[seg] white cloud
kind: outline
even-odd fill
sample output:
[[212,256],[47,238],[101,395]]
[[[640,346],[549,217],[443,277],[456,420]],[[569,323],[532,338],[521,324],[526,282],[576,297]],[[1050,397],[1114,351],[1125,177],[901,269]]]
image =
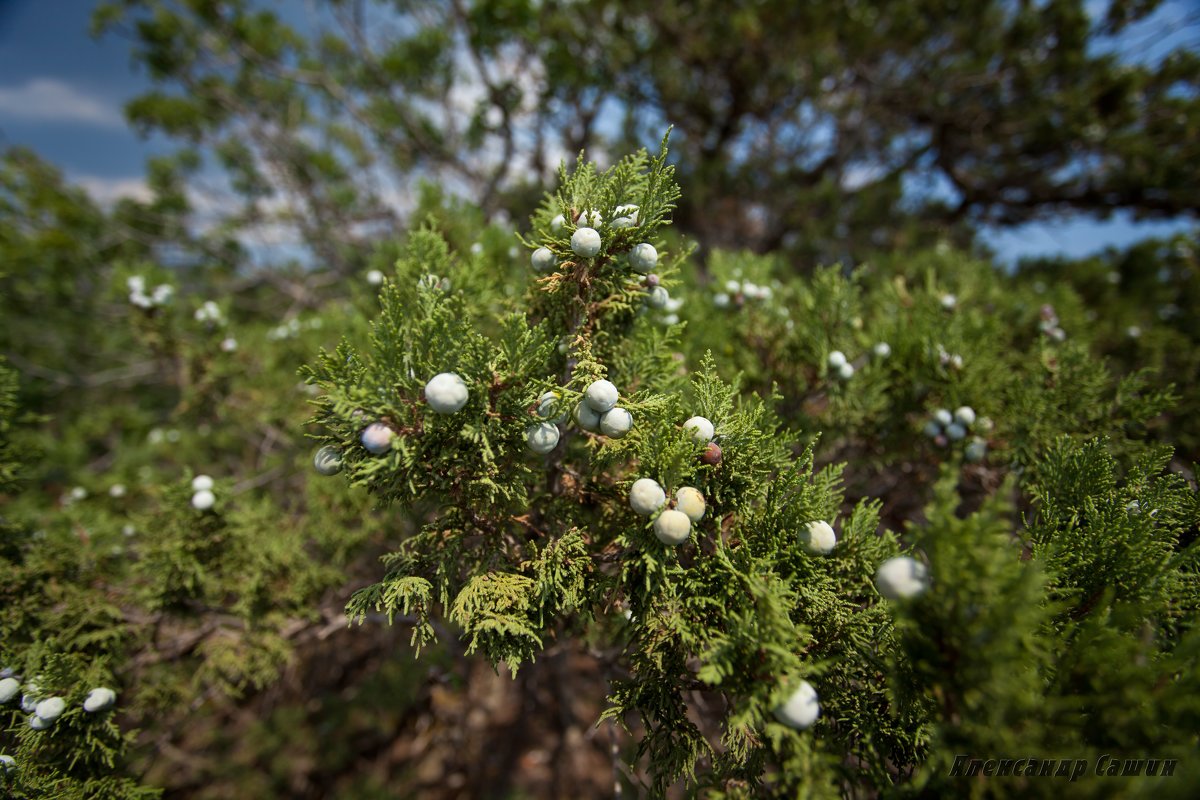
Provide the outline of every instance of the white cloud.
[[137,177],[129,177],[107,178],[83,175],[85,176],[72,176],[72,180],[87,191],[96,202],[103,206],[110,206],[122,198],[130,198],[144,202],[150,201],[153,197],[153,193],[144,180]]
[[73,122],[105,127],[123,127],[125,123],[120,108],[57,79],[44,77],[30,79],[23,86],[9,87],[0,87],[0,114],[26,120],[53,122]]

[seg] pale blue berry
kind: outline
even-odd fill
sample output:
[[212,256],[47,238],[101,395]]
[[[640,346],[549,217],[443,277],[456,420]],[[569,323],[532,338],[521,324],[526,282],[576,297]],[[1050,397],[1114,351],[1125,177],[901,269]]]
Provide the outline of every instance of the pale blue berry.
[[976,413],[970,406],[961,406],[954,413],[955,420],[964,426],[969,427],[975,423],[976,419]]
[[715,429],[713,423],[705,417],[699,416],[694,416],[683,422],[683,428],[691,436],[693,440],[699,444],[706,444],[712,440],[715,433]]
[[116,695],[114,691],[106,687],[99,687],[90,691],[83,704],[84,710],[90,713],[107,709],[115,703]]
[[629,264],[634,271],[643,274],[651,273],[657,264],[658,256],[657,250],[653,245],[644,242],[638,244],[631,249],[628,256]]
[[593,382],[586,388],[584,397],[585,401],[590,408],[599,414],[603,414],[613,408],[619,400],[619,394],[615,385],[607,380],[601,379]]
[[638,515],[650,516],[665,504],[666,500],[665,492],[657,482],[648,478],[641,478],[634,482],[631,487],[629,497],[631,507]]
[[318,449],[315,454],[313,459],[314,467],[319,474],[327,476],[333,475],[339,472],[342,466],[342,459],[340,449],[330,445],[325,445]]
[[647,301],[650,306],[656,309],[662,309],[666,307],[670,301],[670,297],[668,292],[664,286],[656,286],[650,293]]
[[582,227],[576,229],[571,238],[571,248],[576,255],[585,258],[591,258],[597,255],[601,248],[601,236],[595,229],[588,227]]
[[65,701],[60,697],[55,696],[39,702],[35,708],[35,715],[49,722],[56,720],[63,712],[66,706]]
[[543,419],[552,420],[557,423],[566,420],[566,411],[563,407],[562,398],[557,392],[550,391],[543,393],[539,399],[536,411],[537,416]]
[[677,546],[685,542],[690,537],[691,521],[686,514],[677,510],[669,509],[664,511],[655,519],[653,527],[656,536],[660,542],[673,546]]
[[540,422],[526,427],[526,438],[527,446],[536,453],[541,454],[549,453],[558,443],[560,436],[559,430],[552,422]]
[[586,401],[581,401],[576,406],[573,412],[573,418],[577,425],[584,430],[592,432],[598,432],[600,424],[601,414],[590,407]]
[[553,269],[557,266],[557,259],[552,251],[545,247],[539,247],[531,254],[531,264],[533,269],[537,272],[547,272]]
[[804,730],[810,727],[820,715],[820,706],[817,693],[813,687],[806,681],[801,680],[798,687],[788,698],[785,702],[775,708],[773,713],[777,720],[783,724],[798,730]]
[[883,597],[892,600],[897,600],[911,598],[923,592],[927,585],[927,569],[923,564],[907,556],[899,556],[887,560],[878,568],[875,578],[876,588]]
[[212,508],[215,503],[215,496],[212,491],[205,489],[194,493],[191,502],[192,506],[196,509],[202,511],[206,511]]
[[454,414],[463,408],[467,402],[469,393],[465,382],[455,373],[440,373],[429,380],[425,387],[425,397],[432,410],[440,414]]
[[614,407],[600,417],[600,430],[604,435],[618,439],[624,437],[631,429],[633,425],[633,419],[631,414],[626,408]]
[[825,520],[817,520],[807,524],[800,537],[802,545],[811,553],[824,555],[832,552],[838,541],[834,529]]
[[362,445],[370,453],[378,455],[388,452],[391,447],[394,431],[386,425],[377,422],[369,425],[365,428],[361,436]]

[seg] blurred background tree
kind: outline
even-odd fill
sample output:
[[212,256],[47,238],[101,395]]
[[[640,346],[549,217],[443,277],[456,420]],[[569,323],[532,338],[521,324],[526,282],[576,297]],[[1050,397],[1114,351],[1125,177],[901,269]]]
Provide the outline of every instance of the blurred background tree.
[[586,148],[594,158],[655,144],[666,124],[675,124],[674,153],[684,182],[695,188],[676,215],[681,230],[704,245],[795,251],[806,265],[946,239],[966,245],[979,223],[1011,225],[1071,212],[1105,217],[1121,209],[1140,217],[1193,216],[1200,207],[1200,56],[1183,44],[1147,63],[1123,58],[1109,45],[1161,3],[1113,1],[1099,19],[1084,0],[1021,1],[901,0],[870,2],[637,3],[614,0],[571,2],[520,0],[321,0],[307,24],[291,23],[269,4],[240,0],[106,0],[95,14],[95,29],[129,36],[136,60],[158,87],[128,105],[129,120],[142,131],[160,131],[215,158],[244,202],[229,224],[293,224],[318,260],[337,270],[354,263],[355,243],[388,230],[411,204],[413,180],[432,176],[492,214],[539,196],[558,161]]

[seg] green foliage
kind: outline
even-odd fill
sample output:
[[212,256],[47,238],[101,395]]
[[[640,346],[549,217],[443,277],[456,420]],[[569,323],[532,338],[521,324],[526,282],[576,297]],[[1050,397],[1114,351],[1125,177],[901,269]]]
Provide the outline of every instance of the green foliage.
[[[534,212],[521,231],[431,183],[422,190],[415,229],[370,251],[348,234],[373,201],[353,189],[372,163],[362,135],[319,110],[303,83],[264,78],[260,60],[284,60],[296,79],[331,58],[330,80],[382,81],[356,72],[346,43],[331,35],[315,45],[250,5],[124,3],[155,13],[138,31],[156,77],[207,76],[201,92],[139,100],[134,116],[216,146],[247,198],[270,198],[268,171],[233,110],[210,107],[236,89],[297,115],[278,144],[318,126],[339,155],[310,141],[284,159],[311,192],[303,236],[321,244],[323,263],[243,271],[225,230],[186,239],[182,263],[167,265],[157,248],[187,230],[186,176],[200,165],[188,155],[153,166],[154,202],[104,211],[27,153],[10,153],[0,170],[3,347],[20,379],[0,364],[0,667],[16,671],[23,694],[64,697],[68,710],[46,731],[34,730],[18,699],[0,707],[0,751],[16,760],[0,781],[10,795],[136,798],[190,791],[213,797],[296,792],[384,796],[418,785],[398,770],[362,773],[359,748],[385,751],[446,710],[429,696],[455,695],[470,719],[486,713],[463,682],[475,657],[527,693],[583,672],[555,710],[565,728],[609,727],[619,781],[646,796],[1026,795],[1059,792],[1057,783],[985,783],[951,774],[955,757],[1147,755],[1185,760],[1198,744],[1197,529],[1195,386],[1184,378],[1196,355],[1194,242],[1189,238],[1067,265],[1027,264],[1011,274],[948,246],[898,251],[803,276],[793,253],[695,252],[671,227],[688,212],[664,143],[601,168],[581,158],[543,198],[510,207]],[[706,508],[680,546],[666,545],[628,499],[639,478],[702,493]],[[451,85],[447,30],[399,38],[381,70],[430,94]],[[591,382],[612,380],[634,427],[621,438],[588,431],[569,420]],[[470,44],[500,60],[506,33],[567,12],[518,4],[462,5],[471,18],[495,23]],[[929,568],[927,589],[909,600],[885,600],[874,578],[881,564],[905,553]],[[457,153],[463,145],[410,116],[396,130],[398,164],[421,163],[405,136]],[[803,680],[815,687],[822,712],[811,728],[795,730],[775,715]],[[460,411],[436,414],[424,389],[441,372],[460,375],[469,393]],[[973,408],[960,438],[925,432],[936,411]],[[153,210],[147,237],[107,242],[111,228]],[[660,253],[652,278],[632,271],[628,253],[644,241]],[[560,434],[550,453],[533,453],[526,432],[547,419]],[[314,445],[337,449],[340,476],[317,475],[310,466]],[[113,711],[85,713],[82,698],[100,684],[118,692]],[[682,423],[697,414],[713,422],[719,460]],[[837,533],[830,553],[808,548],[808,524],[825,520]],[[360,436],[374,422],[394,434],[386,453],[367,452]],[[594,258],[576,255],[570,237],[587,225],[603,243]],[[417,99],[369,107],[379,119],[424,113]],[[396,637],[382,623],[401,623],[421,663],[395,658]],[[1145,317],[1129,298],[1141,291],[1179,313]],[[214,475],[214,506],[197,508],[192,477]],[[585,81],[586,58],[555,75],[554,88]],[[484,149],[490,138],[484,113],[462,140]],[[1069,6],[1053,5],[1057,29],[1082,31]],[[187,750],[237,755],[197,764],[171,757]],[[531,275],[529,253],[546,247],[554,268]],[[206,60],[216,52],[241,66],[215,76]],[[1099,777],[1078,785],[1089,797],[1114,791]],[[669,307],[650,305],[654,285],[669,289]],[[731,24],[753,31],[756,15],[740,11]],[[429,60],[425,71],[403,64],[414,52]],[[683,159],[679,175],[712,166]],[[520,101],[494,86],[510,114]]]

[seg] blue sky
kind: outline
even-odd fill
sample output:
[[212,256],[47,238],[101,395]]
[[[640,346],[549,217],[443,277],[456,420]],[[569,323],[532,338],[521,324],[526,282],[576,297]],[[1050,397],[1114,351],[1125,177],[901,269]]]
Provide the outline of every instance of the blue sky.
[[[160,139],[142,140],[125,125],[121,111],[123,103],[150,86],[145,77],[134,70],[127,42],[112,35],[98,41],[88,35],[88,19],[97,0],[0,0],[0,148],[19,144],[33,148],[103,200],[145,191],[141,181],[146,156],[170,150],[170,143]],[[1104,221],[1080,218],[1041,223],[987,233],[986,238],[1006,262],[1027,255],[1051,254],[1082,255],[1149,236],[1162,235],[1191,227],[1186,221],[1137,223],[1127,214]],[[1134,59],[1152,59],[1169,46],[1182,42],[1192,31],[1165,38],[1148,26],[1109,46]],[[1195,12],[1194,0],[1171,0],[1160,12],[1158,22],[1177,20]],[[292,5],[307,6],[302,0],[293,0]]]

